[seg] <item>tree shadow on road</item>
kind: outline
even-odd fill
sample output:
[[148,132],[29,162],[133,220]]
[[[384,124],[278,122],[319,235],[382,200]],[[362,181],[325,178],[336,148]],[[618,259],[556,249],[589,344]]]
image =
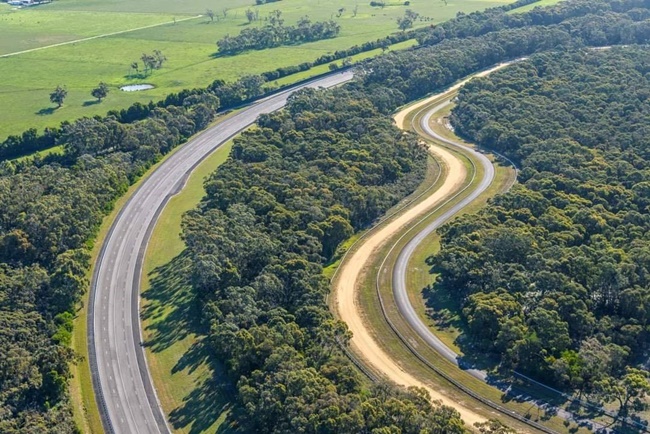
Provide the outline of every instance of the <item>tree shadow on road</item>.
[[[192,381],[193,385],[183,384],[183,389],[190,390],[183,396],[178,394],[175,403],[176,407],[171,409],[167,408],[169,421],[173,427],[191,433],[214,432],[215,422],[222,421],[217,432],[235,432],[228,418],[228,412],[232,404],[230,399],[237,391],[222,367],[214,358],[205,338],[207,330],[201,323],[201,308],[194,297],[190,282],[190,259],[184,251],[168,263],[157,268],[150,273],[150,287],[141,294],[144,302],[140,313],[145,322],[146,339],[145,344],[154,354],[169,350],[159,357],[176,364],[165,375],[172,376],[182,371],[188,374],[187,381]],[[175,353],[177,347],[182,350]],[[175,348],[169,348],[177,344]]]

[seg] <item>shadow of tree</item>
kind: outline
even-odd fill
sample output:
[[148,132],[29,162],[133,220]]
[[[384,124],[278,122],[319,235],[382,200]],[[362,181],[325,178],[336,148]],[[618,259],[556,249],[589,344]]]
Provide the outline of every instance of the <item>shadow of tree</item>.
[[[193,389],[183,400],[183,404],[172,411],[169,416],[170,423],[177,429],[191,425],[189,433],[194,434],[202,433],[209,429],[220,417],[225,417],[226,412],[231,408],[232,403],[227,398],[236,395],[235,386],[229,381],[222,367],[213,363],[210,365],[211,375],[203,381],[197,383]],[[174,370],[183,369],[189,364],[191,370],[203,362],[208,354],[202,343],[198,343],[188,351],[174,368]],[[236,432],[231,421],[227,421],[221,424],[217,432]]]
[[428,316],[435,320],[438,327],[445,329],[452,327],[458,328],[462,328],[462,323],[456,312],[460,310],[458,302],[452,298],[449,292],[441,289],[440,285],[431,284],[425,287],[422,291]]
[[[190,347],[182,354],[172,369],[171,374],[181,371],[192,373],[199,369],[207,369],[207,374],[196,377],[191,392],[182,398],[182,404],[172,410],[169,415],[169,421],[175,429],[185,429],[194,434],[202,433],[211,428],[219,418],[226,418],[232,403],[230,398],[236,395],[235,386],[228,377],[223,366],[210,355],[210,349],[205,338],[207,331],[200,322],[201,310],[193,295],[190,280],[190,259],[184,251],[166,264],[157,268],[150,273],[150,288],[143,292],[142,296],[146,301],[141,312],[142,318],[149,320],[146,329],[149,335],[145,345],[155,352],[161,352],[192,334],[198,336]],[[226,419],[220,426],[217,432],[236,432],[231,421]]]
[[[499,365],[499,360],[476,346],[468,334],[464,332],[465,325],[462,320],[460,313],[462,308],[459,297],[455,296],[454,292],[440,283],[434,283],[425,287],[422,291],[426,309],[426,315],[435,321],[436,325],[442,330],[454,328],[463,332],[455,339],[454,343],[461,350],[464,356],[457,358],[463,369],[468,369],[493,370]],[[430,274],[438,274],[439,270],[432,268]]]
[[44,116],[53,114],[57,109],[56,107],[47,107],[49,108],[44,108],[34,113],[40,116]]
[[82,105],[85,107],[96,105],[100,103],[100,101],[98,100],[87,100],[89,101],[84,101]]
[[[189,333],[202,333],[199,322],[200,312],[194,301],[189,280],[189,260],[184,252],[168,263],[153,270],[150,274],[150,288],[141,295],[147,302],[141,313],[143,319],[152,320],[146,328],[149,333],[149,338],[145,344],[155,352],[160,352],[177,342],[186,338]],[[159,320],[164,317],[164,321]]]

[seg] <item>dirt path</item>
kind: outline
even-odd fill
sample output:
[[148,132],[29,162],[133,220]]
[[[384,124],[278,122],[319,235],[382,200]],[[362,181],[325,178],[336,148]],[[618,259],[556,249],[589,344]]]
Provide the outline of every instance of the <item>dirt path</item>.
[[[448,175],[441,187],[428,197],[400,216],[366,238],[360,247],[342,264],[333,289],[335,304],[341,319],[346,322],[353,335],[351,345],[356,352],[363,355],[367,362],[391,380],[400,385],[423,387],[428,391],[433,399],[441,400],[444,404],[456,408],[467,424],[472,425],[476,422],[482,422],[486,419],[471,409],[460,405],[404,371],[399,362],[383,350],[367,325],[363,320],[356,289],[358,283],[371,261],[373,254],[405,226],[434,207],[461,187],[466,178],[467,172],[464,165],[455,155],[443,148],[431,146],[428,151],[438,157],[448,169]],[[407,113],[441,96],[437,95],[399,113],[394,117],[399,126],[403,128],[403,122]]]
[[0,58],[5,58],[37,51],[52,48],[84,42],[97,39],[114,36],[131,32],[157,27],[168,24],[181,22],[189,20],[193,20],[202,17],[202,15],[194,16],[167,22],[154,24],[136,28],[98,35],[59,43],[25,50],[1,55]]
[[[425,106],[433,101],[457,90],[475,77],[483,77],[488,75],[493,72],[512,64],[513,62],[509,62],[501,63],[487,70],[482,71],[467,78],[450,87],[444,92],[423,100],[415,104],[409,106],[394,115],[394,119],[398,127],[405,130],[407,126],[404,125],[405,119],[408,114],[417,109]],[[522,58],[515,61],[515,62],[526,59]]]

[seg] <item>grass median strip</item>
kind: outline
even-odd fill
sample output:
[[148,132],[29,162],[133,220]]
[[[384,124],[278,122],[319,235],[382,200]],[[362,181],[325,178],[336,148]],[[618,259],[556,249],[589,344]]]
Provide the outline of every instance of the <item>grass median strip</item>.
[[197,324],[198,314],[186,273],[181,272],[186,266],[184,254],[185,245],[180,236],[182,215],[186,212],[196,207],[204,195],[203,180],[228,158],[232,145],[230,141],[221,147],[197,167],[188,180],[184,189],[170,200],[161,215],[148,246],[143,266],[142,297],[141,309],[143,333],[150,371],[162,406],[175,432],[184,433],[215,432],[224,421],[228,410],[228,400],[218,393],[220,389],[213,381],[218,377],[217,367],[208,364],[206,350],[200,337],[195,333],[202,325]]

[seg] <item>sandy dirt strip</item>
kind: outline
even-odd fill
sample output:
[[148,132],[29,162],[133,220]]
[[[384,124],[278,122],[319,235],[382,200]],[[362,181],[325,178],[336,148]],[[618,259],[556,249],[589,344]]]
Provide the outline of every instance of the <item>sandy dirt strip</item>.
[[[428,151],[439,159],[447,169],[447,176],[442,185],[428,197],[395,219],[367,237],[354,253],[343,261],[338,272],[338,276],[335,280],[332,292],[336,309],[340,318],[346,322],[353,335],[351,346],[356,353],[361,355],[372,367],[397,384],[407,387],[413,386],[425,388],[433,398],[457,410],[466,424],[472,425],[477,422],[483,422],[487,419],[472,409],[455,402],[407,372],[401,366],[399,361],[382,349],[369,326],[363,319],[363,315],[358,298],[357,289],[378,249],[382,247],[396,234],[406,226],[413,223],[459,190],[466,178],[467,172],[461,161],[453,154],[444,148],[436,146],[429,146]],[[457,90],[473,78],[485,76],[513,62],[500,64],[466,79],[449,88],[444,92],[430,97],[404,109],[393,117],[399,128],[406,129],[405,121],[408,114],[426,106],[432,102],[452,93]]]
[[[486,419],[471,409],[458,404],[405,371],[397,360],[383,350],[363,319],[357,295],[357,288],[376,251],[408,224],[412,223],[460,189],[466,178],[467,172],[464,165],[455,155],[443,148],[431,145],[428,150],[446,166],[448,174],[443,184],[428,197],[385,226],[368,236],[356,251],[342,264],[337,278],[334,283],[333,294],[335,298],[335,305],[341,319],[346,322],[353,335],[351,345],[357,354],[361,354],[367,362],[395,383],[408,387],[413,386],[424,388],[430,393],[431,397],[457,409],[466,423],[472,425],[476,422],[482,422]],[[395,115],[396,123],[402,128],[406,114],[442,96],[436,95]]]

